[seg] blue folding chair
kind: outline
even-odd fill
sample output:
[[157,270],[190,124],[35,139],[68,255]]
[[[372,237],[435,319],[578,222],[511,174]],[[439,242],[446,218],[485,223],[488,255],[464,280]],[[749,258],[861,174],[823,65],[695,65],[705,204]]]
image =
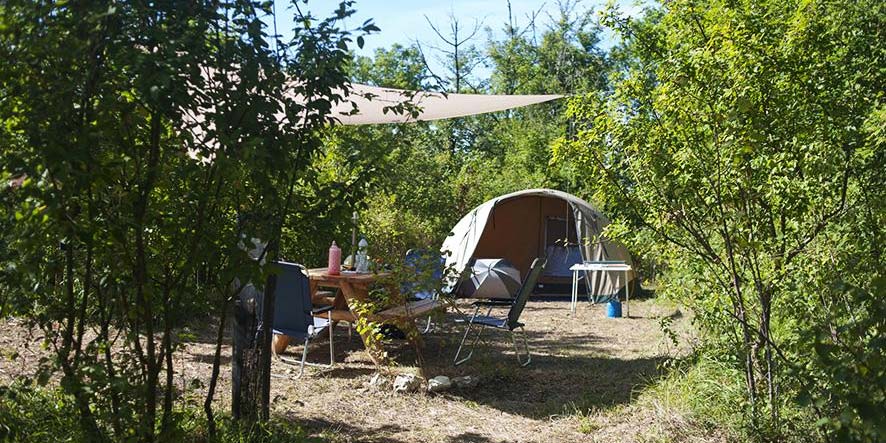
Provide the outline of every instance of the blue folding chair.
[[[531,364],[531,355],[523,323],[519,323],[520,316],[547,262],[544,258],[536,258],[533,263],[516,296],[513,300],[495,300],[475,302],[476,310],[470,319],[466,321],[467,325],[466,330],[455,355],[453,362],[456,367],[472,358],[474,348],[486,327],[510,332],[518,362],[522,367]],[[463,348],[474,325],[479,327],[476,335],[469,346],[470,352],[464,358],[459,358]],[[491,316],[492,309],[496,307],[510,307],[508,314],[505,318]],[[525,360],[521,359],[521,351],[517,342],[516,329],[520,328],[525,354]],[[479,315],[480,311],[484,306],[489,308],[486,315]]]
[[[303,376],[305,364],[331,368],[334,364],[334,345],[332,325],[328,319],[313,316],[331,310],[332,306],[314,309],[311,300],[309,284],[309,279],[300,265],[284,262],[276,262],[277,280],[275,295],[275,305],[273,325],[273,333],[287,336],[300,341],[304,340],[303,354],[300,362],[280,356],[280,360],[286,363],[300,365],[300,371],[296,378]],[[329,332],[329,341],[330,361],[329,365],[306,363],[310,340],[322,334],[327,328]]]
[[[414,271],[415,277],[425,277],[430,271],[430,278],[436,282],[442,282],[443,278],[443,270],[445,262],[445,258],[438,253],[425,250],[415,249],[411,249],[407,251],[404,262],[405,267]],[[437,290],[433,288],[428,288],[426,282],[414,280],[412,281],[404,281],[401,285],[401,292],[405,294],[409,294],[412,301],[421,300],[435,300],[439,298],[439,294]],[[431,330],[433,322],[432,316],[428,315],[427,323],[422,333],[427,333]]]

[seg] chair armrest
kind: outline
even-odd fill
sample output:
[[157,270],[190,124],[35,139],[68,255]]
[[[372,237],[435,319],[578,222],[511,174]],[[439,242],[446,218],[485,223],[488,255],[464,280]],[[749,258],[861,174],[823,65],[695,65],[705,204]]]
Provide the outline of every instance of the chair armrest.
[[513,304],[513,300],[486,300],[484,301],[478,301],[473,303],[474,306],[510,306]]
[[333,308],[333,306],[323,306],[325,307],[316,308],[312,310],[312,314],[317,314],[327,312],[332,310]]

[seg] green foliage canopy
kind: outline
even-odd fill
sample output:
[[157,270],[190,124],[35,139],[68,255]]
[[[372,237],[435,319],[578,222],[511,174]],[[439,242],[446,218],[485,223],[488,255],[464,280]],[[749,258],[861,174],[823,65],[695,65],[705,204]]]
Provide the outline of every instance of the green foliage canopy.
[[[605,14],[605,22],[626,37],[628,58],[622,69],[613,72],[611,92],[589,94],[570,102],[568,113],[579,127],[576,139],[562,139],[556,149],[557,162],[576,164],[589,179],[586,192],[620,220],[609,231],[637,249],[666,263],[671,279],[665,290],[696,310],[698,322],[708,334],[709,351],[743,367],[747,391],[745,400],[754,434],[766,429],[781,436],[796,418],[779,415],[784,406],[804,401],[801,392],[822,400],[832,384],[821,371],[809,334],[830,337],[824,341],[861,360],[845,359],[840,365],[873,365],[879,369],[874,377],[883,387],[882,344],[874,338],[883,331],[882,298],[835,311],[829,299],[845,299],[848,295],[827,285],[839,278],[873,295],[873,282],[882,274],[883,164],[882,114],[886,75],[884,68],[883,2],[774,1],[770,2],[673,1],[639,22],[624,18],[614,9]],[[882,438],[883,390],[874,389],[861,404],[844,397],[817,402],[810,412],[829,424],[828,417],[840,416],[836,426],[856,438]],[[860,333],[856,318],[868,319]],[[822,271],[840,262],[837,272]]]
[[[305,204],[308,188],[326,192],[309,167],[318,150],[336,89],[345,82],[351,32],[339,28],[340,21],[353,13],[351,1],[342,2],[331,18],[321,19],[302,13],[296,1],[294,38],[271,46],[261,17],[272,13],[271,3],[244,0],[225,3],[51,2],[11,1],[0,7],[0,57],[13,62],[0,64],[0,171],[2,207],[0,313],[22,316],[41,329],[54,358],[43,365],[37,381],[44,383],[58,370],[65,394],[74,399],[82,434],[92,441],[153,440],[158,434],[169,437],[176,427],[173,354],[182,340],[178,331],[195,315],[216,314],[221,318],[216,358],[218,362],[226,315],[235,291],[234,279],[260,281],[268,271],[237,246],[256,238],[270,241],[264,258],[276,259],[283,225],[288,218],[302,221],[314,208]],[[213,429],[212,386],[205,405],[211,435]],[[360,35],[377,29],[369,21],[356,30]],[[286,98],[296,95],[310,99],[306,102]]]

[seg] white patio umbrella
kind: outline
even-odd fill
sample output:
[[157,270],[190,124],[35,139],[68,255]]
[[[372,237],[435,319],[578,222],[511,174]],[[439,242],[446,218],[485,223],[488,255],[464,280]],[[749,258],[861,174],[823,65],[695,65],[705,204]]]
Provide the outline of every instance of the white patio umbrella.
[[521,277],[518,269],[506,259],[496,258],[498,259],[478,259],[473,263],[471,275],[461,285],[460,292],[463,296],[473,298],[498,299],[512,299],[521,286]]

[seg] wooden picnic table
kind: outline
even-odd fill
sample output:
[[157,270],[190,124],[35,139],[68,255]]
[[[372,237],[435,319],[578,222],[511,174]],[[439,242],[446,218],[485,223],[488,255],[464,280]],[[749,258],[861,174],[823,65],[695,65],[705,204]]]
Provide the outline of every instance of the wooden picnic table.
[[339,289],[332,304],[333,308],[328,317],[331,321],[346,321],[352,323],[356,321],[356,315],[350,310],[349,300],[357,300],[362,301],[368,299],[371,286],[381,279],[389,277],[390,273],[353,273],[345,272],[335,275],[331,275],[326,272],[328,268],[314,268],[308,270],[311,297],[315,300],[319,287]]
[[[327,268],[314,268],[308,270],[312,300],[316,295],[319,288],[339,288],[332,305],[333,309],[324,315],[332,322],[346,321],[352,323],[357,323],[363,316],[358,310],[352,309],[355,301],[368,301],[371,288],[375,284],[385,282],[389,286],[388,290],[392,293],[399,293],[399,286],[394,282],[384,281],[392,276],[388,272],[373,273],[362,273],[344,272],[334,275],[327,274]],[[402,329],[407,336],[414,340],[419,340],[420,335],[413,320],[419,315],[426,314],[430,311],[438,308],[440,304],[435,301],[422,301],[393,307],[371,315],[364,320],[371,321],[392,323]],[[367,331],[361,334],[358,328],[362,340],[372,359],[379,364],[384,358],[384,351],[374,337]]]

